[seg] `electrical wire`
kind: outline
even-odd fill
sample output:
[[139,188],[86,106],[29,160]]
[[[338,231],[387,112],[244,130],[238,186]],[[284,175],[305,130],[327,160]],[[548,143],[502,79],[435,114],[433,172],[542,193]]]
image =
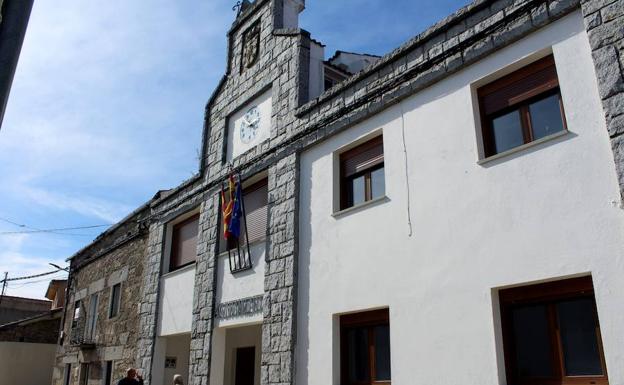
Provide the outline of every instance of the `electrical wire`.
[[64,274],[60,275],[50,277],[43,279],[26,282],[21,283],[17,284],[12,284],[14,283],[7,284],[7,289],[14,289],[21,288],[28,285],[33,284],[44,282],[55,279],[64,278],[65,278]]
[[66,235],[84,235],[86,236],[91,234],[62,233],[62,231],[75,230],[86,229],[90,229],[110,226],[110,224],[102,224],[96,225],[63,228],[47,229],[37,229],[18,231],[14,231],[0,232],[0,235],[26,234],[45,233],[52,233]]
[[58,269],[53,271],[27,276],[18,277],[14,278],[8,278],[1,280],[0,281],[1,282],[5,282],[23,280],[41,277],[43,276],[50,275],[56,273],[60,271],[65,271],[62,269]]

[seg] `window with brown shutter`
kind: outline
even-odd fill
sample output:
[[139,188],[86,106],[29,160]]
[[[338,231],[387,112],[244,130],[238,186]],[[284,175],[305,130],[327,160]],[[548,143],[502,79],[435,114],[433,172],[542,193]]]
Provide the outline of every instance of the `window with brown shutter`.
[[391,359],[389,313],[388,309],[370,311],[344,315],[340,317],[340,331],[341,383],[345,385],[356,385],[391,384]]
[[550,55],[506,76],[478,89],[478,94],[482,124],[482,131],[485,156],[488,157],[566,130],[566,123],[554,58]]
[[385,183],[383,141],[382,135],[345,152],[340,155],[340,167],[341,209],[345,209],[385,195]]
[[173,226],[172,231],[172,239],[169,271],[173,271],[180,268],[195,262],[197,253],[197,241],[199,214],[197,214]]
[[502,290],[499,292],[507,381],[508,385],[561,385],[565,384],[584,385],[598,384],[607,385],[608,381],[591,276]]
[[[268,181],[266,178],[243,189],[243,196],[246,218],[241,224],[241,231],[240,246],[244,245],[246,241],[245,228],[245,221],[250,244],[265,239],[267,231],[268,205]],[[227,243],[223,237],[223,228],[221,222],[220,227],[220,244],[219,248],[221,252],[236,248],[235,242]]]

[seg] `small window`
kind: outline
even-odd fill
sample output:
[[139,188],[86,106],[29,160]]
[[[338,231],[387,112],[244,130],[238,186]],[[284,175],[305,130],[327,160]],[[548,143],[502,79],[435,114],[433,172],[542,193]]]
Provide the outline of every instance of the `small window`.
[[583,385],[608,383],[591,277],[584,277],[567,280],[504,290],[500,290],[501,312],[508,382],[511,385],[536,384],[566,384],[571,383]]
[[90,376],[90,364],[88,363],[82,363],[80,369],[80,385],[88,385]]
[[341,384],[346,385],[368,385],[381,383],[390,384],[391,379],[390,329],[388,308],[374,311],[344,315],[340,317],[341,337]]
[[566,130],[566,123],[554,58],[550,55],[504,77],[478,89],[478,93],[482,122],[483,141],[485,156],[488,157]]
[[113,361],[105,361],[103,367],[104,367],[103,384],[104,385],[112,385],[112,383]]
[[[246,224],[250,244],[266,239],[267,229],[268,205],[268,182],[266,178],[243,189],[243,200],[245,212],[245,218],[241,224],[241,230],[240,245],[244,245],[246,240],[245,227]],[[237,246],[235,242],[226,242],[223,235],[223,225],[221,222],[219,231],[220,235],[220,252],[235,249]]]
[[89,309],[87,315],[87,321],[84,338],[85,342],[89,343],[93,342],[96,334],[97,321],[97,317],[99,297],[97,293],[91,295],[89,303]]
[[199,215],[197,214],[173,226],[172,233],[172,241],[170,261],[169,271],[173,271],[182,267],[186,266],[195,262],[197,253],[197,239],[198,231]]
[[71,376],[71,363],[67,363],[64,368],[63,383],[63,385],[68,385],[70,384]]
[[77,300],[79,301],[75,301],[74,308],[74,313],[72,321],[72,328],[76,328],[80,319],[81,315],[81,301]]
[[341,195],[341,209],[345,209],[381,197],[385,196],[385,178],[384,165],[383,138],[380,136],[348,151],[340,155]]
[[111,291],[111,296],[109,312],[109,318],[112,318],[118,315],[120,307],[121,293],[121,283],[119,283],[112,286]]

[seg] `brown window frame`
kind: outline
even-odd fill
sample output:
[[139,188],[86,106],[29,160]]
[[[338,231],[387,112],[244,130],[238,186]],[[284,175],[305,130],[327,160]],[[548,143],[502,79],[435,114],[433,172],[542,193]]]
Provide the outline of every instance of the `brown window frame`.
[[[265,231],[263,236],[255,236],[257,237],[250,236],[250,244],[266,240],[268,227],[268,177],[263,177],[263,178],[243,188],[243,201],[250,194],[266,186],[267,194],[266,198],[267,204],[263,206],[267,210],[266,214],[264,227]],[[230,240],[225,240],[223,236],[223,224],[221,219],[219,226],[219,238],[220,244],[224,244],[225,247],[219,246],[219,253],[226,252],[229,250],[233,250],[237,249],[236,241]],[[245,209],[245,216],[241,224],[241,247],[246,240],[245,225],[249,226],[249,222],[246,222],[250,212],[246,206]],[[253,231],[252,229],[248,228],[248,233]]]
[[[385,179],[385,156],[383,146],[383,134],[372,139],[340,154],[339,158],[340,166],[340,209],[344,210],[372,200],[372,187],[371,178],[372,172],[376,171],[380,169],[384,169],[384,181]],[[348,161],[376,147],[381,147],[381,158],[375,160],[369,165],[364,167],[356,172],[348,174],[346,168]],[[351,188],[351,181],[364,175],[364,188],[365,198],[363,203],[353,204],[353,192]]]
[[[373,331],[375,326],[382,326],[386,325],[390,326],[389,317],[389,308],[348,314],[340,316],[340,368],[341,384],[346,385],[376,385],[378,384],[391,385],[392,380],[375,381],[376,374],[375,361],[375,346]],[[368,334],[369,378],[370,382],[350,383],[348,377],[348,361],[349,359],[348,352],[347,331],[357,328],[367,328]]]
[[[169,268],[169,272],[175,271],[195,263],[196,261],[196,256],[193,260],[183,264],[179,264],[178,247],[177,249],[178,237],[179,237],[177,229],[188,224],[192,222],[197,221],[199,226],[199,212],[186,219],[174,224],[171,228],[171,244],[170,249]],[[195,237],[199,238],[199,230],[197,236]]]
[[[599,321],[597,315],[593,285],[591,276],[570,279],[500,290],[499,294],[505,363],[508,385],[608,385],[608,376],[604,354]],[[603,376],[565,376],[565,369],[564,354],[561,339],[557,325],[557,316],[556,305],[560,300],[590,298],[594,301],[594,314],[596,325],[596,335]],[[520,305],[531,305],[534,304],[546,305],[548,310],[548,332],[551,340],[552,354],[551,367],[555,377],[549,378],[521,378],[516,374],[513,331],[513,323],[511,319],[513,308]]]
[[[523,136],[523,145],[534,142],[534,135],[529,108],[530,104],[546,97],[554,95],[558,96],[563,132],[567,131],[567,125],[554,58],[551,54],[505,76],[481,87],[477,90],[481,122],[481,129],[485,158],[514,149],[509,149],[498,152],[496,148],[492,123],[494,119],[514,111],[519,110],[520,120]],[[486,99],[493,96],[497,99],[497,103],[488,103]]]

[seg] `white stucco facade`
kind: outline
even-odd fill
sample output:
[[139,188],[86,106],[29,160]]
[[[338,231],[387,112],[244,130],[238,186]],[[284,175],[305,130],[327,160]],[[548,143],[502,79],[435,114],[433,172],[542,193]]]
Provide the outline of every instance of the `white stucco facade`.
[[229,260],[227,252],[221,253],[218,259],[217,274],[217,303],[223,303],[263,294],[264,290],[264,277],[266,246],[266,242],[262,241],[250,245],[250,249],[252,268],[248,270],[234,274],[230,272]]
[[[339,384],[339,314],[388,307],[390,312],[392,384],[474,384],[495,385],[506,384],[497,293],[500,288],[592,274],[610,384],[624,384],[624,311],[624,281],[621,277],[624,270],[624,218],[611,149],[605,126],[588,39],[580,12],[573,13],[303,153],[300,164],[300,190],[296,384]],[[569,133],[489,162],[483,162],[475,87],[549,53],[554,54]],[[383,132],[386,198],[350,211],[336,214],[337,181],[336,153],[350,144]],[[403,153],[403,130],[407,152]]]
[[182,333],[190,333],[192,322],[193,293],[195,273],[195,263],[179,270],[168,273],[161,278],[161,290],[158,325],[158,336],[164,336],[174,335]]

